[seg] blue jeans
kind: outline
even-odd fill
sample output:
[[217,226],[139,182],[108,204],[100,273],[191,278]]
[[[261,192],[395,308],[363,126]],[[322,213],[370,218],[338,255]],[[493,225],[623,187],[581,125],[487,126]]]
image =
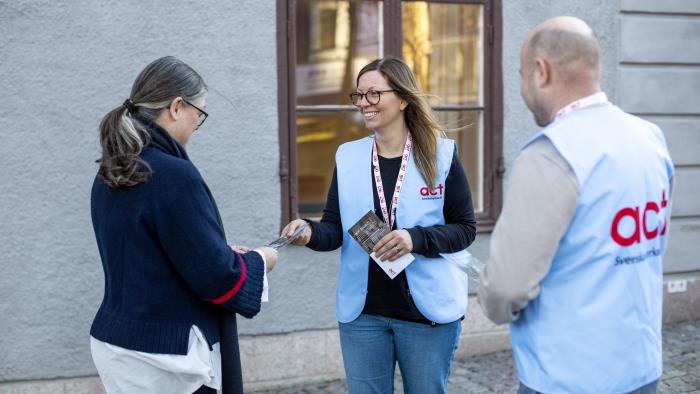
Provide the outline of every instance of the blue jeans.
[[[660,380],[657,380],[650,383],[628,393],[629,394],[653,394],[657,393],[657,387]],[[538,392],[526,386],[521,382],[517,392],[517,394],[539,394]]]
[[373,315],[362,314],[355,320],[348,323],[339,323],[340,340],[349,393],[354,394],[378,393],[379,394],[394,393],[394,371],[397,360],[402,376],[405,393],[446,393],[451,363],[458,345],[461,328],[461,320],[446,324],[431,325],[410,322]]

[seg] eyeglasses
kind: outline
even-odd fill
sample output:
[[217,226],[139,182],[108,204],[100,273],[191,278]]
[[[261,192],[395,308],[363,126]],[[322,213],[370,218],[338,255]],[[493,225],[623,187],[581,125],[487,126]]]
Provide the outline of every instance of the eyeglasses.
[[197,130],[204,123],[208,116],[209,116],[207,112],[188,101],[183,99],[183,101],[194,108],[199,112]]
[[359,107],[363,98],[365,98],[367,102],[371,105],[375,105],[379,103],[381,98],[381,93],[391,92],[395,91],[392,89],[387,90],[380,90],[382,91],[374,90],[369,90],[365,93],[355,92],[349,94],[350,99],[353,104],[354,105]]

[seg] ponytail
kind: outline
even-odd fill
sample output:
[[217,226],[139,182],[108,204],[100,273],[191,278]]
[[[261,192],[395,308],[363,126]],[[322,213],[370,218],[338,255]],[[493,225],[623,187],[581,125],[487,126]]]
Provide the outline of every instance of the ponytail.
[[100,131],[100,141],[102,148],[102,156],[99,161],[100,165],[98,174],[107,185],[114,188],[131,187],[147,181],[150,177],[151,172],[149,167],[139,156],[145,146],[150,140],[149,135],[136,127],[128,109],[121,105],[109,112],[102,120],[99,127]]
[[140,124],[139,119],[154,122],[161,112],[177,97],[192,101],[206,94],[207,87],[200,75],[189,66],[175,57],[167,56],[154,61],[144,68],[134,82],[129,99],[122,105],[106,114],[99,125],[102,152],[98,174],[108,186],[116,188],[130,187],[149,181],[152,169],[139,156],[150,141],[150,135]]

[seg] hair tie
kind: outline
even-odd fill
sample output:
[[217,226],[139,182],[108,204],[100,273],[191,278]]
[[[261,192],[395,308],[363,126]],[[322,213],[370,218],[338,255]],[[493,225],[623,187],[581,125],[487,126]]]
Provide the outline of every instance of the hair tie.
[[123,107],[127,109],[130,114],[132,114],[136,112],[137,108],[134,102],[129,98],[127,98],[122,105],[123,105]]

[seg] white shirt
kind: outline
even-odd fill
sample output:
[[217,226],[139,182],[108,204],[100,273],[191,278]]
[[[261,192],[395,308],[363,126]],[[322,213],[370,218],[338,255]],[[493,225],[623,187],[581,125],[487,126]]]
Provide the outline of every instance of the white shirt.
[[[162,393],[167,394],[190,394],[203,385],[216,389],[221,389],[221,356],[219,343],[213,344],[211,352],[203,334],[197,326],[193,325],[190,330],[187,355],[181,355],[145,353],[116,346],[90,337],[92,358],[107,393],[142,394]],[[256,250],[263,259],[264,267],[262,302],[268,302],[268,286],[265,254]]]
[[216,389],[221,389],[221,355],[218,342],[212,346],[214,350],[210,351],[206,340],[197,326],[192,326],[189,338],[188,351],[186,355],[157,354],[141,352],[118,347],[98,340],[92,337],[90,339],[93,360],[107,393],[126,394],[151,394],[155,393],[172,394],[190,394],[203,385]]

